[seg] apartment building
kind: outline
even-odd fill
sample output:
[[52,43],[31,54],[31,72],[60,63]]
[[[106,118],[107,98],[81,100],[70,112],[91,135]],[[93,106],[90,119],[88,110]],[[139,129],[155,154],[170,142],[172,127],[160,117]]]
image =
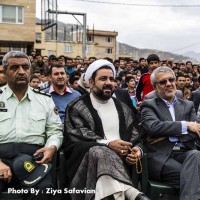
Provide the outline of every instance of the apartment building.
[[0,53],[4,53],[11,50],[20,50],[28,53],[29,52],[34,48],[35,36],[35,29],[36,7],[36,1],[34,0],[28,0],[30,1],[24,0],[1,0],[0,3]]
[[[77,55],[82,56],[82,46],[83,48],[82,39],[82,33],[83,32],[79,31],[78,36],[76,31],[72,33],[70,33],[72,37],[71,37],[66,40],[55,40],[47,39],[46,35],[44,31],[41,31],[41,25],[38,23],[36,26],[36,37],[35,48],[36,52],[40,52],[42,55],[46,55],[48,56],[52,54],[59,56],[59,55],[63,55],[74,58],[74,57],[79,56]],[[88,28],[87,33],[86,51],[85,55],[87,58],[93,56],[100,58],[109,57],[113,59],[116,59],[116,54],[117,42],[116,40],[118,33],[114,31],[113,32],[109,31],[95,30],[89,30]],[[58,33],[58,35],[60,31],[59,29]]]
[[[57,56],[64,55],[70,57],[83,56],[82,53],[83,44],[82,43],[82,33],[80,29],[78,38],[76,31],[69,33],[72,37],[67,39],[60,40],[50,39],[46,37],[46,32],[41,30],[41,24],[36,22],[36,0],[0,0],[0,54],[6,53],[11,50],[19,50],[29,54],[32,50],[36,50],[37,53],[48,56],[53,54]],[[109,57],[115,60],[116,56],[117,42],[116,40],[118,33],[114,31],[94,30],[89,30],[88,28],[87,33],[86,52],[85,54],[87,58],[93,56],[100,58]],[[58,33],[62,30],[58,30]]]

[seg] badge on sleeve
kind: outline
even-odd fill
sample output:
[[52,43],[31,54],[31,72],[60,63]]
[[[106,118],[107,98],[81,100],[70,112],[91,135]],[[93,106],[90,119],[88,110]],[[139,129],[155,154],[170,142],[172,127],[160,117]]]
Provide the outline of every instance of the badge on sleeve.
[[0,108],[5,108],[5,103],[2,101],[0,101]]
[[7,109],[5,109],[5,103],[2,101],[0,101],[0,112],[7,112]]
[[58,115],[58,111],[57,107],[54,107],[54,112],[57,116]]

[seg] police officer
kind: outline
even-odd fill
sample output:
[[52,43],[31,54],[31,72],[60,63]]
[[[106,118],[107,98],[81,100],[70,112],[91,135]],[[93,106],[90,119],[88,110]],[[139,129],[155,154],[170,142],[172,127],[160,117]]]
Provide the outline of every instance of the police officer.
[[27,85],[29,84],[31,65],[28,57],[25,53],[18,51],[10,51],[3,58],[2,63],[5,75],[7,78],[7,85],[1,88],[0,95],[0,159],[1,157],[0,166],[0,174],[3,178],[4,182],[11,182],[13,177],[11,169],[9,165],[13,158],[18,154],[27,154],[37,156],[43,154],[42,160],[36,162],[39,164],[43,164],[51,161],[53,157],[62,144],[63,135],[62,132],[62,124],[54,103],[50,95],[31,88]]

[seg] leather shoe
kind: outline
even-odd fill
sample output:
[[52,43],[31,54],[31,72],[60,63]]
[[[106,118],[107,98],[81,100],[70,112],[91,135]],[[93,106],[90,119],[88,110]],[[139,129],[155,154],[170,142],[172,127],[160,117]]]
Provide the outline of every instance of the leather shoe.
[[140,193],[136,196],[135,200],[150,200],[147,196],[142,193]]

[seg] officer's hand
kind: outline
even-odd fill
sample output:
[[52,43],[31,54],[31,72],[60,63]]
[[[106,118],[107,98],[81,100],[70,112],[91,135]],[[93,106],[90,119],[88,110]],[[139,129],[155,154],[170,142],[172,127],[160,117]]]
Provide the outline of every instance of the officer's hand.
[[133,149],[132,147],[132,152],[131,153],[127,155],[126,160],[126,162],[130,165],[131,165],[135,164],[138,157],[140,158],[141,156],[141,152],[139,148],[135,147]]
[[53,158],[53,157],[57,150],[56,146],[53,145],[49,147],[44,147],[36,151],[34,155],[35,156],[40,155],[38,154],[43,153],[44,155],[44,156],[40,161],[36,161],[36,163],[41,164],[50,162]]
[[9,166],[8,166],[2,162],[0,162],[0,174],[3,176],[0,176],[0,180],[4,180],[5,181],[10,182],[12,178],[12,173]]
[[120,155],[124,156],[128,154],[129,148],[130,147],[132,146],[132,143],[128,142],[118,139],[119,140],[116,140],[109,142],[108,147]]

